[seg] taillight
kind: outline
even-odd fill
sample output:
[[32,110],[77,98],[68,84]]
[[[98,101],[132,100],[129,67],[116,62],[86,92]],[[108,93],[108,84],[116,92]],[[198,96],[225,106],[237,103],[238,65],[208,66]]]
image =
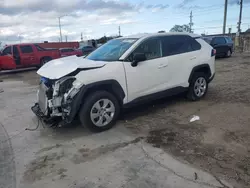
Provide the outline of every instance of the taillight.
[[212,49],[211,53],[211,57],[216,56],[216,49]]

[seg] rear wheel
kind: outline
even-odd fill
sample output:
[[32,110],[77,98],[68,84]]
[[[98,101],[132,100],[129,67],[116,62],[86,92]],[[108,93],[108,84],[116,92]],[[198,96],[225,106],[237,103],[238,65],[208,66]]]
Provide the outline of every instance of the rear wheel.
[[227,51],[226,57],[231,57],[232,53],[230,49]]
[[90,95],[85,99],[79,114],[82,125],[87,127],[90,131],[95,132],[101,132],[109,129],[113,127],[114,126],[118,116],[120,112],[120,107],[118,101],[111,93],[104,91],[98,91]]
[[189,100],[196,101],[202,98],[206,95],[208,88],[208,81],[207,83],[208,78],[207,78],[206,74],[198,72],[196,73],[195,73],[190,83],[189,89],[188,92],[187,97]]
[[43,57],[40,62],[40,66],[42,66],[51,60],[53,60],[49,57]]

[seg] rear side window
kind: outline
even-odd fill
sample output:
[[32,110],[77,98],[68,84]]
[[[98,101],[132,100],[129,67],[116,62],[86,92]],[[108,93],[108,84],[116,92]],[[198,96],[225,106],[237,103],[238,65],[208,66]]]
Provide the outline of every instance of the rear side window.
[[201,47],[199,43],[194,39],[188,36],[177,35],[175,36],[166,36],[162,38],[162,46],[163,56],[169,56],[174,55],[191,52],[192,51],[199,50]]
[[226,44],[226,41],[224,37],[217,37],[213,39],[212,44]]
[[29,45],[25,46],[20,46],[21,52],[24,53],[32,53],[33,51],[32,47]]
[[71,49],[61,49],[60,51],[64,53],[69,52],[73,52],[75,50]]
[[45,51],[45,49],[38,45],[35,45],[38,51]]
[[67,52],[67,50],[65,49],[61,49],[59,50],[63,53]]

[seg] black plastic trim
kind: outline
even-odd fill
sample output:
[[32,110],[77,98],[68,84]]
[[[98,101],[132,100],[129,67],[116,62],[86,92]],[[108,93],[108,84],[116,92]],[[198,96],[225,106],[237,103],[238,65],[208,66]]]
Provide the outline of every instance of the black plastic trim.
[[136,105],[141,104],[146,102],[163,98],[173,96],[179,94],[188,90],[188,88],[179,86],[180,87],[177,87],[169,89],[155,93],[140,97],[135,99],[128,103],[123,106],[125,108],[129,108]]
[[67,123],[69,123],[73,121],[79,110],[84,100],[83,100],[89,90],[93,89],[106,87],[110,89],[111,86],[112,91],[121,103],[123,104],[123,100],[125,97],[125,93],[122,88],[120,84],[115,80],[104,80],[106,81],[101,81],[97,82],[82,86],[82,87],[78,93],[72,100],[71,105],[70,103],[71,110],[70,115],[66,117],[64,117]]
[[207,64],[202,64],[197,66],[196,66],[193,68],[189,77],[189,81],[188,79],[189,83],[190,83],[195,72],[197,72],[199,69],[204,68],[208,68],[209,69],[209,73],[208,78],[212,77],[211,76],[211,70],[209,65]]
[[208,79],[208,83],[209,83],[214,79],[215,75],[215,73]]

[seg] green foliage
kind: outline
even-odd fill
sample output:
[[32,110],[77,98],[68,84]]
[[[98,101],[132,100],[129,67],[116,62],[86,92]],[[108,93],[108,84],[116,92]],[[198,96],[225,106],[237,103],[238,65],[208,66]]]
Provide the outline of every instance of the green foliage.
[[182,25],[175,25],[171,30],[170,28],[170,32],[190,32],[190,26],[186,24]]

